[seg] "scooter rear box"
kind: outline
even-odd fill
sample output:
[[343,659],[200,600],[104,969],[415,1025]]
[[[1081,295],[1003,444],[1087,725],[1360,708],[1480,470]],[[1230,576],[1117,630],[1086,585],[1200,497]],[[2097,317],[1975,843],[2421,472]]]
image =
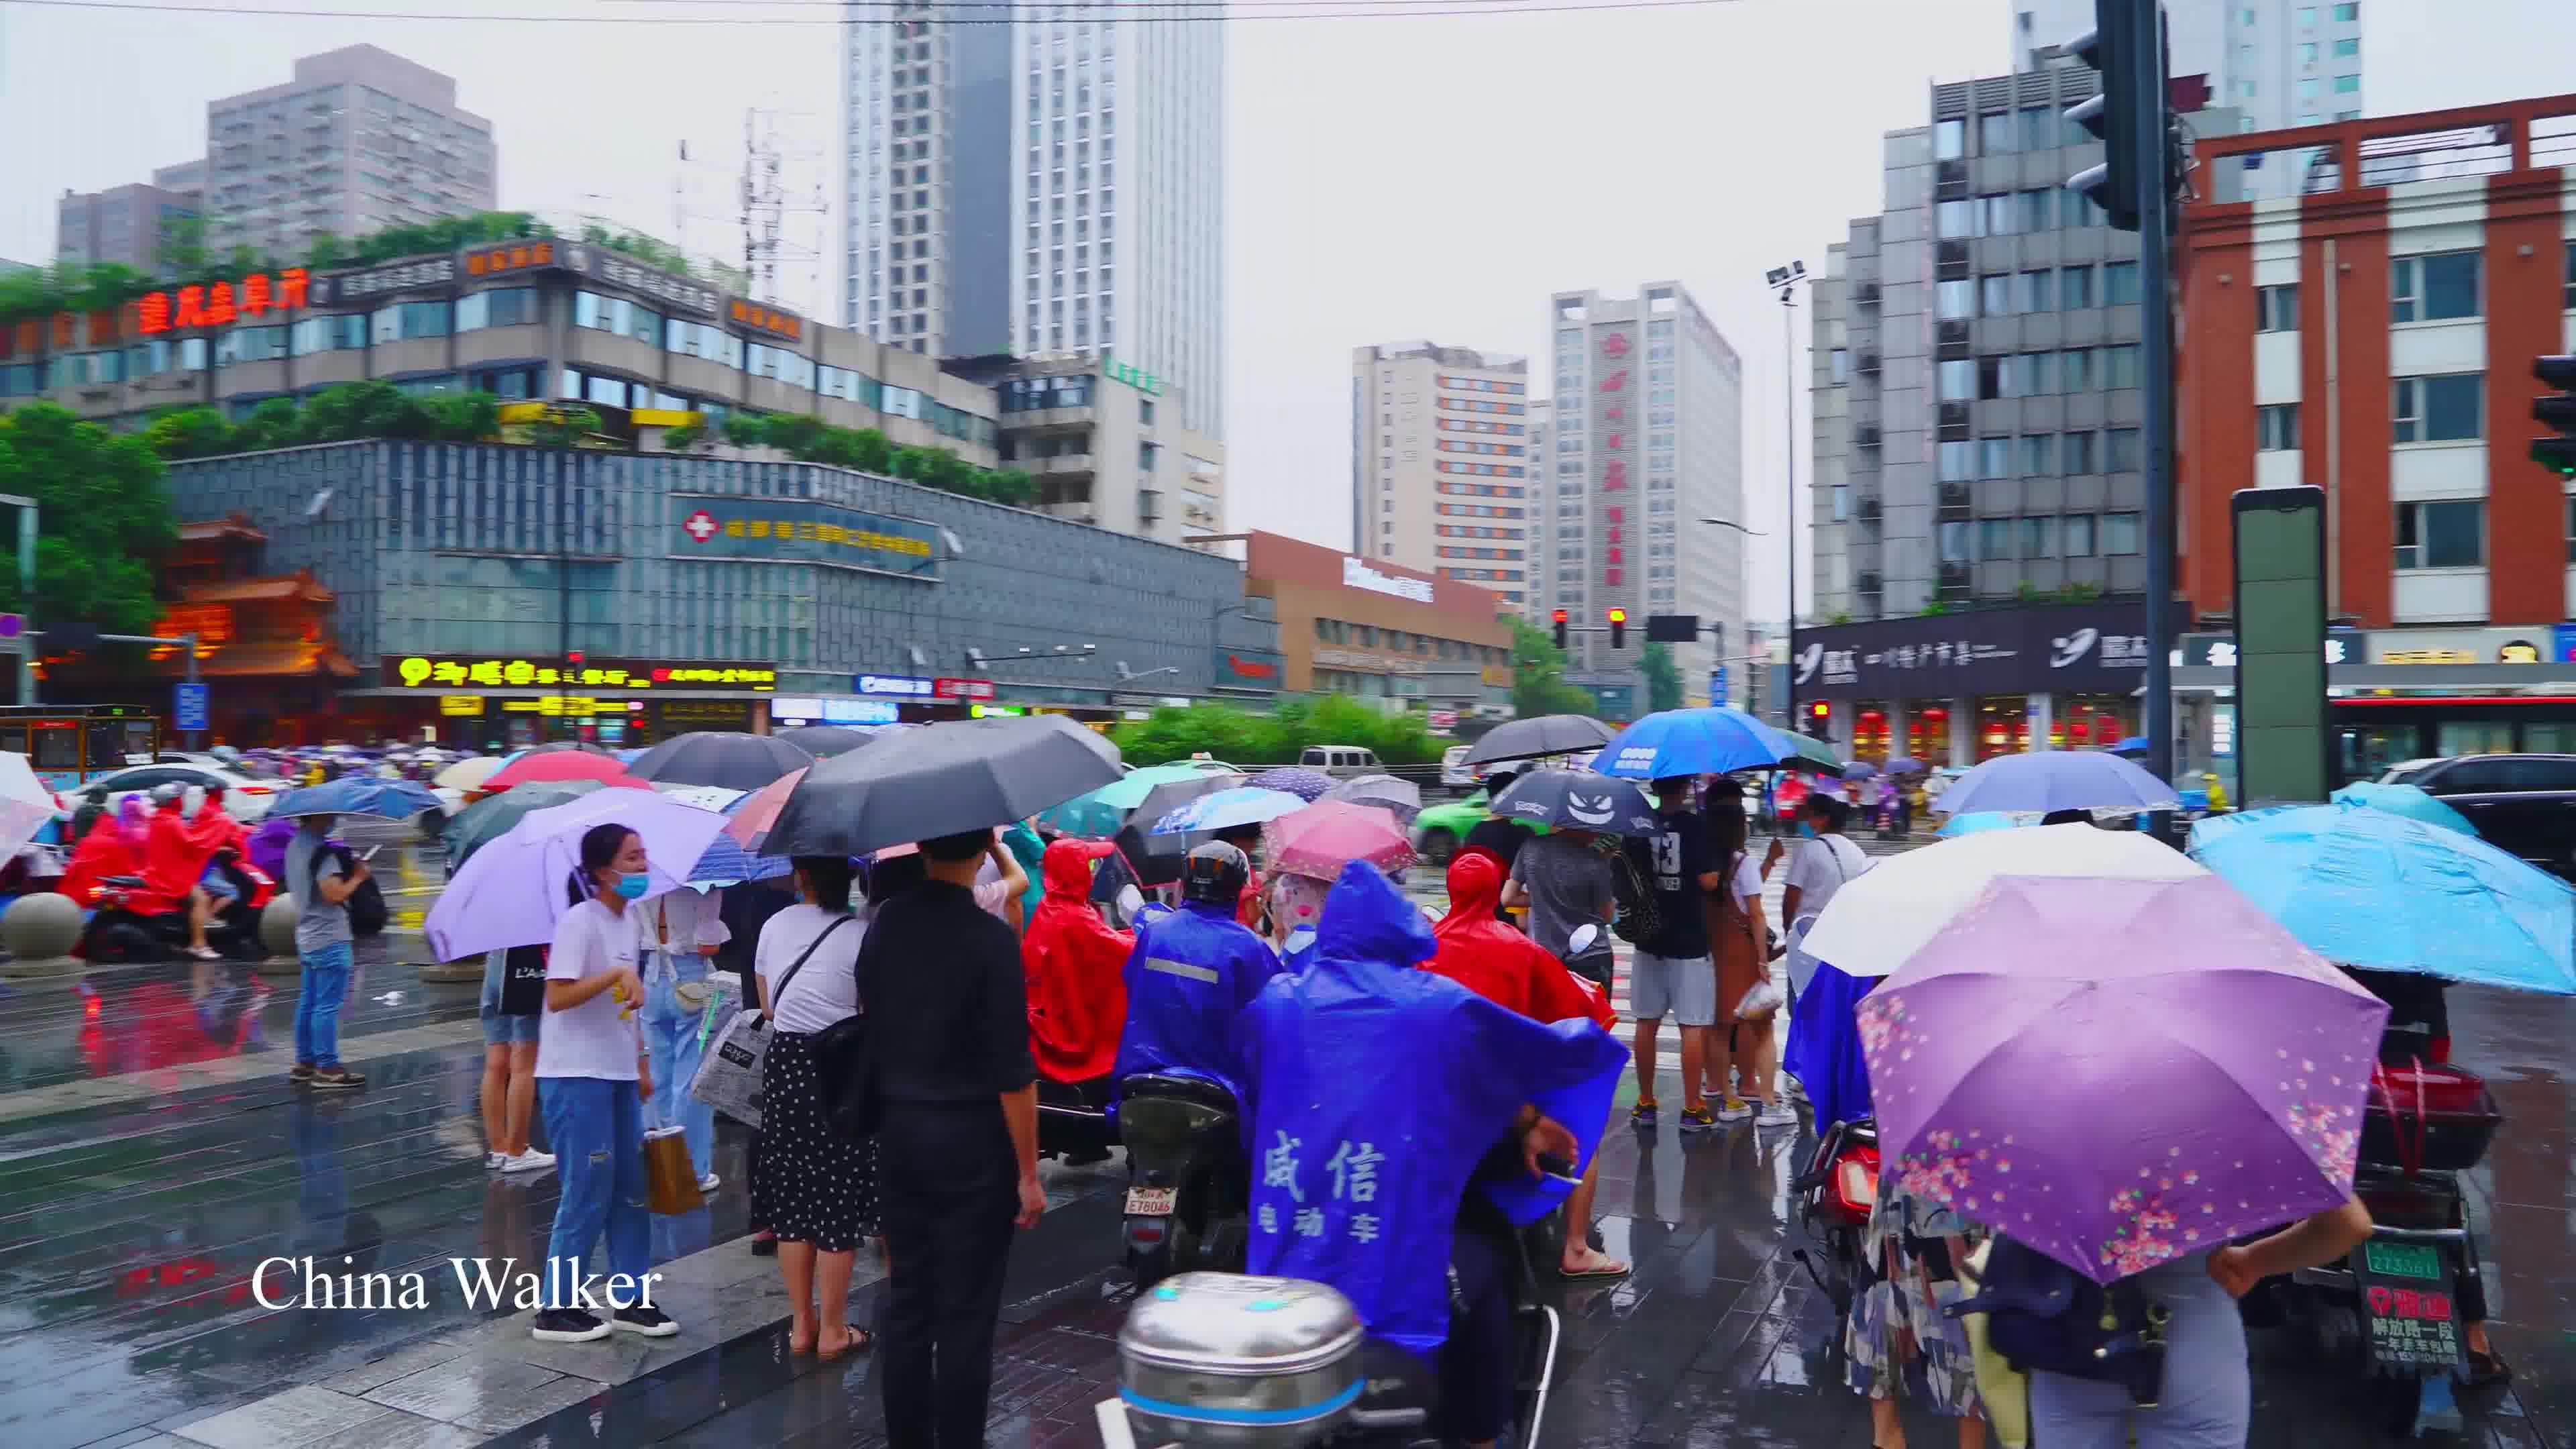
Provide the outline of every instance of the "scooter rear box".
[[1299,1449],[1320,1442],[1341,1425],[1362,1392],[1360,1319],[1349,1300],[1329,1286],[1305,1280],[1196,1272],[1180,1274],[1140,1294],[1119,1335],[1120,1391],[1140,1443],[1240,1446],[1244,1449]]
[[2455,1171],[2473,1167],[2482,1159],[2503,1119],[2500,1108],[2483,1080],[2457,1066],[2443,1063],[2383,1067],[2372,1088],[2365,1111],[2359,1153],[2361,1162],[2395,1167]]

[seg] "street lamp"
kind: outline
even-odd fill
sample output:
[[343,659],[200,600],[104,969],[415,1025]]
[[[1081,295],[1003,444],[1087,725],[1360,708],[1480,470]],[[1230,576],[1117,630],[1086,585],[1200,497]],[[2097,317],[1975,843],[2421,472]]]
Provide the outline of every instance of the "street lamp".
[[[1796,624],[1796,550],[1798,499],[1795,468],[1794,345],[1792,325],[1795,286],[1809,280],[1802,261],[1793,261],[1786,266],[1767,270],[1765,283],[1775,292],[1782,307],[1783,331],[1784,450],[1788,515],[1787,538],[1787,625],[1793,656]],[[1782,716],[1794,726],[1796,722],[1795,665],[1789,670]]]
[[1768,536],[1762,531],[1754,530],[1734,521],[1704,516],[1698,520],[1703,523],[1732,529],[1748,536],[1757,537]]

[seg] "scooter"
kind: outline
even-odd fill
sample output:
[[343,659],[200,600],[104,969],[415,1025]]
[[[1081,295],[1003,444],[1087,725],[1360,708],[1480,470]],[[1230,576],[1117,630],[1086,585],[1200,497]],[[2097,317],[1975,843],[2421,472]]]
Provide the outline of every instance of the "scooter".
[[1037,1107],[1038,1155],[1058,1159],[1070,1166],[1083,1166],[1105,1161],[1120,1138],[1111,1110],[1111,1078],[1105,1077],[1070,1083],[1041,1077],[1038,1082]]
[[1792,1253],[1832,1302],[1839,1317],[1848,1314],[1859,1285],[1867,1279],[1862,1256],[1863,1236],[1876,1202],[1881,1162],[1875,1120],[1864,1119],[1853,1122],[1836,1122],[1824,1130],[1809,1164],[1792,1182],[1801,1221],[1811,1239],[1821,1245],[1821,1255],[1801,1247]]
[[1228,1088],[1197,1077],[1140,1073],[1120,1083],[1116,1129],[1127,1150],[1130,1184],[1126,1192],[1121,1230],[1124,1260],[1141,1291],[1175,1273],[1193,1271],[1241,1272],[1249,1246],[1250,1163],[1243,1141],[1239,1105]]
[[[74,952],[94,964],[178,960],[189,938],[184,907],[146,913],[135,907],[147,884],[141,876],[107,876],[93,901],[79,903],[95,909]],[[228,849],[217,852],[211,865],[233,885],[233,894],[219,905],[207,928],[207,944],[233,960],[251,961],[267,955],[258,931],[261,912],[276,893],[276,882],[237,853]]]

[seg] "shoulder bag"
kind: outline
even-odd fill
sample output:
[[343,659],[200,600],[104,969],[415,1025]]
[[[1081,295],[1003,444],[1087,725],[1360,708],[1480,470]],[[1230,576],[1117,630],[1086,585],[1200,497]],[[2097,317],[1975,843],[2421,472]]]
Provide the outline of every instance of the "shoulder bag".
[[[772,1038],[770,1015],[761,1009],[746,1007],[736,1014],[703,1057],[698,1071],[689,1085],[689,1095],[756,1129],[762,1125],[762,1087],[766,1053]],[[851,918],[843,916],[819,933],[783,974],[768,999],[775,1007],[801,968],[828,936]]]
[[2123,1386],[2140,1408],[2157,1404],[2165,1366],[2167,1308],[2149,1297],[2135,1276],[2100,1285],[2031,1248],[1999,1235],[1989,1251],[1977,1292],[1943,1309],[1951,1317],[1986,1314],[1985,1335],[1993,1351],[2021,1371],[2040,1370]]
[[870,1017],[862,1002],[861,1010],[812,1036],[821,1111],[828,1128],[846,1141],[863,1142],[874,1135],[881,1113],[881,1099],[870,1032]]

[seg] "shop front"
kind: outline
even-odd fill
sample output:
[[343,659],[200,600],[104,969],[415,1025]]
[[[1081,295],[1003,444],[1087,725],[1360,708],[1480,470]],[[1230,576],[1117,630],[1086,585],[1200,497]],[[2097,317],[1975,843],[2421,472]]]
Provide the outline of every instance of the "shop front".
[[1276,535],[1255,532],[1246,536],[1245,583],[1247,604],[1277,618],[1279,650],[1256,657],[1240,649],[1220,650],[1218,681],[1268,682],[1277,690],[1396,701],[1405,709],[1488,713],[1497,694],[1507,700],[1511,683],[1511,633],[1498,597],[1488,590]]
[[775,667],[760,663],[465,655],[382,655],[377,686],[343,695],[343,713],[360,732],[373,738],[429,741],[464,749],[516,749],[553,741],[574,741],[614,748],[640,748],[683,733],[702,731],[767,732],[777,677]]

